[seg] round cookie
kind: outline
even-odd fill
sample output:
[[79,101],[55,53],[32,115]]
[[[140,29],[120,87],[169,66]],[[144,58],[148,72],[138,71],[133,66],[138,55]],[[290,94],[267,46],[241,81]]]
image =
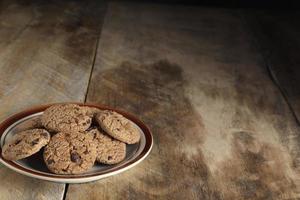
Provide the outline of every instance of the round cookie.
[[65,131],[83,131],[87,129],[88,129],[92,122],[91,118],[87,115],[85,110],[81,107],[75,104],[58,104],[52,106],[45,110],[42,116],[42,123],[44,127],[50,131],[58,132]]
[[100,163],[109,164],[115,164],[120,162],[125,159],[126,155],[126,144],[117,140],[116,140],[105,134],[100,132],[98,129],[93,129],[88,132],[93,135],[97,146],[97,156],[96,160]]
[[39,116],[30,120],[25,121],[17,126],[15,129],[15,131],[19,132],[32,129],[44,129],[44,128],[41,121],[41,116]]
[[105,110],[106,111],[102,111],[96,115],[96,120],[104,131],[111,136],[116,139],[126,143],[129,144],[133,144],[139,142],[140,138],[140,134],[137,128],[135,127],[134,127],[133,123],[120,114],[117,113],[113,111]]
[[2,149],[2,155],[5,159],[10,160],[17,160],[25,158],[30,156],[38,152],[43,146],[47,145],[50,139],[50,135],[46,130],[42,129],[30,129],[32,130],[28,130],[22,131],[14,135],[10,141],[6,142]]
[[60,132],[54,135],[51,139],[49,143],[45,148],[43,155],[45,163],[50,171],[57,174],[76,174],[84,172],[91,168],[93,166],[96,159],[97,151],[96,145],[93,140],[93,135],[74,131],[72,132]]

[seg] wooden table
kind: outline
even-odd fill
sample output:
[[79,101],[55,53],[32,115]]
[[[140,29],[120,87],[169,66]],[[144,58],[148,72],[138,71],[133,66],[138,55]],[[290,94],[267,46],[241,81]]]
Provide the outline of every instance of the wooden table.
[[[300,199],[300,173],[299,124],[297,119],[300,115],[299,90],[299,70],[294,67],[300,63],[298,53],[291,53],[293,49],[299,49],[299,27],[296,21],[289,22],[288,17],[292,18],[299,13],[276,15],[266,12],[255,12],[238,9],[227,9],[158,4],[91,1],[15,1],[3,0],[0,4],[0,121],[15,112],[37,104],[68,101],[94,102],[128,110],[138,116],[150,126],[154,136],[154,147],[149,157],[139,165],[121,174],[99,181],[83,184],[60,184],[42,181],[18,174],[0,165],[0,199],[67,199],[71,200],[94,199],[214,199],[218,200],[247,199]],[[283,35],[290,40],[290,45],[280,43]]]

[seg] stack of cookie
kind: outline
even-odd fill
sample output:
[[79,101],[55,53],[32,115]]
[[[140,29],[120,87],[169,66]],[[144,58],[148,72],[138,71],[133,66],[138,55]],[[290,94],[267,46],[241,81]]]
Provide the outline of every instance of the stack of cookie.
[[12,160],[19,160],[30,156],[38,152],[44,147],[43,155],[45,163],[50,171],[57,174],[76,174],[85,172],[93,166],[95,162],[106,164],[115,164],[120,162],[126,158],[126,144],[133,144],[139,142],[140,138],[140,133],[133,123],[121,115],[113,111],[107,110],[100,110],[96,108],[81,106],[74,104],[57,104],[46,109],[41,118],[42,128],[38,128],[22,131],[14,135],[10,141],[6,142],[2,149],[2,154],[5,159]]

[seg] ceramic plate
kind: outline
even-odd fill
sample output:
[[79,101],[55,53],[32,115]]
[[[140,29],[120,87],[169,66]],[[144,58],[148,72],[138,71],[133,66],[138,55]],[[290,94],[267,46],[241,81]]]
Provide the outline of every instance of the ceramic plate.
[[0,125],[0,134],[1,138],[0,145],[0,162],[9,168],[21,174],[40,179],[50,181],[68,183],[80,183],[94,181],[117,174],[133,167],[143,160],[150,153],[153,143],[152,134],[144,123],[134,116],[126,112],[119,110],[99,105],[78,103],[76,104],[104,109],[113,110],[121,114],[133,122],[140,132],[141,136],[140,142],[136,144],[127,145],[127,151],[126,158],[120,163],[113,165],[95,164],[94,167],[85,173],[76,175],[60,175],[52,173],[49,171],[44,163],[42,155],[42,151],[27,158],[16,161],[10,161],[3,158],[1,154],[2,148],[5,142],[10,139],[13,135],[22,130],[28,129],[38,122],[44,110],[52,105],[45,105],[29,109],[16,114],[3,121]]

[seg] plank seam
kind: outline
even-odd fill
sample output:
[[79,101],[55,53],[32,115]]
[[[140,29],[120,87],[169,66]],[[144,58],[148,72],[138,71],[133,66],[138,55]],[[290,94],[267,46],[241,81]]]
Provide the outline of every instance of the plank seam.
[[[94,54],[93,57],[92,66],[90,72],[88,81],[87,86],[86,92],[85,93],[84,102],[86,102],[87,96],[88,93],[93,71],[94,69],[96,58],[97,53],[98,51],[98,47],[101,35],[102,29],[104,22],[106,14],[107,8],[104,9],[103,19],[102,23],[100,25],[100,29],[98,34],[99,34],[96,41]],[[62,199],[64,200],[66,199],[69,186],[68,182],[67,184],[66,182],[65,187],[63,197]]]
[[67,193],[69,185],[67,182],[65,185],[63,197],[62,199],[65,200],[66,198]]
[[90,86],[92,75],[92,74],[94,70],[95,62],[98,49],[98,45],[100,36],[101,34],[97,37],[97,39],[94,55],[92,65],[90,72],[89,78],[88,81],[87,88],[85,94],[84,102],[86,102],[88,93]]
[[99,42],[101,37],[104,24],[107,12],[108,6],[106,2],[104,3],[106,4],[104,9],[103,20],[101,24],[100,25],[100,30],[98,34],[99,34],[97,38],[95,49],[92,65],[88,81],[87,88],[85,94],[84,103],[86,102],[89,89],[90,89],[90,85],[95,64],[98,50],[99,46]]
[[[250,29],[251,25],[250,25],[245,17],[244,12],[241,13],[240,16],[243,22],[246,26],[247,27],[249,27],[248,31],[250,35],[251,40],[253,41],[254,47],[262,57],[262,60],[266,68],[268,75],[270,79],[277,88],[281,94],[284,100],[287,104],[297,124],[300,125],[300,122],[286,94],[285,93],[284,89],[281,87],[279,82],[275,74],[273,73],[271,65],[266,55],[263,50],[262,46],[259,43],[257,39],[259,37],[251,27],[251,32]],[[260,25],[262,25],[261,22],[258,20],[255,21],[258,23],[260,23]]]

